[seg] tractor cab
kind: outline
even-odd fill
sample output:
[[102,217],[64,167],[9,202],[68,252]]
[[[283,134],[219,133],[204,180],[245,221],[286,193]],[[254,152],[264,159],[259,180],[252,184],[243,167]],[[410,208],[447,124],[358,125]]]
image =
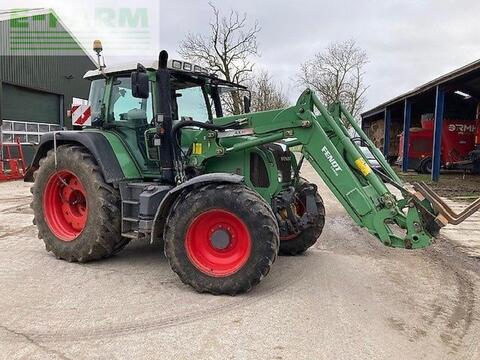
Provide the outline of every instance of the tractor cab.
[[[155,76],[158,66],[158,60],[145,67],[139,64],[129,64],[114,66],[108,68],[89,71],[85,74],[84,78],[91,81],[89,100],[92,112],[92,122],[93,126],[105,123],[119,124],[131,122],[151,122],[153,118],[156,94],[154,90]],[[222,107],[222,99],[226,93],[238,91],[248,92],[246,87],[220,79],[208,73],[208,70],[187,62],[176,60],[168,60],[168,69],[171,74],[171,92],[172,114],[173,120],[180,120],[184,118],[193,118],[197,121],[208,121],[215,117],[222,117],[225,111]],[[138,71],[138,65],[148,80],[148,93],[144,93],[143,99],[139,99],[137,94],[132,91],[132,72]]]
[[[208,73],[207,69],[180,60],[168,60],[165,70],[168,74],[168,83],[160,86],[157,74],[159,66],[157,61],[145,66],[138,64],[128,64],[97,69],[87,72],[84,78],[91,81],[89,100],[92,128],[100,128],[117,133],[122,137],[129,147],[143,173],[158,173],[158,161],[160,161],[160,153],[155,145],[156,138],[160,136],[163,119],[168,118],[172,126],[181,121],[191,120],[203,123],[211,122],[213,118],[222,117],[226,111],[222,104],[234,93],[249,92],[246,88],[240,85],[226,81]],[[244,97],[244,111],[248,111],[248,98]],[[183,132],[188,137],[189,131],[187,127]]]

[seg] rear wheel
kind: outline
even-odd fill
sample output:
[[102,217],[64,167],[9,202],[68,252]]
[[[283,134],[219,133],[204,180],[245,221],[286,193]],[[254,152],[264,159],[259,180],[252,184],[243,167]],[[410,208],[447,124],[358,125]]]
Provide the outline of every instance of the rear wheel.
[[52,149],[40,162],[40,167],[34,174],[35,181],[31,190],[33,195],[32,207],[34,211],[34,221],[38,229],[38,236],[44,241],[47,251],[52,251],[57,258],[72,261],[84,262],[109,256],[121,250],[128,243],[127,239],[121,237],[120,221],[121,217],[120,208],[120,197],[118,191],[105,182],[99,168],[92,156],[81,146],[64,145],[58,147],[56,156],[57,166],[55,166],[55,155]]
[[209,292],[215,294],[235,294],[248,291],[266,275],[277,256],[279,245],[278,225],[268,204],[257,194],[243,185],[221,184],[212,184],[189,192],[178,200],[173,207],[168,218],[164,234],[165,244],[165,254],[174,272],[176,272],[182,281],[200,292]]
[[[325,219],[325,210],[323,200],[319,194],[315,192],[314,196],[317,209],[317,216],[312,220],[312,224],[308,227],[298,232],[293,232],[281,234],[280,239],[280,249],[279,253],[282,255],[298,255],[304,253],[309,248],[314,245],[321,234],[323,230]],[[301,177],[295,196],[294,213],[300,217],[305,213],[306,207],[306,203],[307,189],[310,185],[310,183]]]

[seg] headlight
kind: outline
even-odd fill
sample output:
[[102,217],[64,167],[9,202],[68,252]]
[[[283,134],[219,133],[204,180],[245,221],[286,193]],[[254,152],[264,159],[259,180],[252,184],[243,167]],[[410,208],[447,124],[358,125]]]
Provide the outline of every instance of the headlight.
[[172,66],[174,69],[178,69],[181,70],[182,68],[182,62],[177,60],[173,60],[172,62]]

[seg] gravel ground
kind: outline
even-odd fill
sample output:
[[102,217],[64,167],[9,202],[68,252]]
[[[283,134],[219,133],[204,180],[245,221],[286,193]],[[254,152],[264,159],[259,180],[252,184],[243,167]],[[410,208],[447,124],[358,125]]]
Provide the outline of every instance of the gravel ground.
[[430,249],[414,251],[385,248],[374,238],[355,226],[310,167],[306,166],[303,175],[318,183],[325,201],[328,218],[324,232],[314,248],[300,257],[280,257],[265,280],[250,293],[235,297],[198,294],[183,284],[169,268],[160,247],[139,242],[131,244],[122,252],[111,259],[82,265],[59,261],[46,252],[31,222],[29,185],[20,182],[0,183],[0,358],[11,359],[248,359],[478,359],[480,355],[478,338],[480,305],[478,301],[480,262],[454,249],[448,239],[440,238]]

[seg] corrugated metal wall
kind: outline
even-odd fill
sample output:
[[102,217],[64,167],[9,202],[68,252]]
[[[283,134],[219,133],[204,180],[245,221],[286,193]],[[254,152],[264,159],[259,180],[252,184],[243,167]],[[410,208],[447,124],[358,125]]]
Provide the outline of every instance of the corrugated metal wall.
[[[38,16],[11,21],[11,20],[0,21],[0,82],[3,82],[56,94],[63,95],[63,115],[72,103],[72,97],[87,99],[90,82],[82,79],[86,71],[95,68],[95,65],[63,27],[50,16],[45,16]],[[2,119],[2,107],[0,103],[0,122]],[[2,94],[0,85],[0,100]],[[69,125],[66,118],[65,123]]]

